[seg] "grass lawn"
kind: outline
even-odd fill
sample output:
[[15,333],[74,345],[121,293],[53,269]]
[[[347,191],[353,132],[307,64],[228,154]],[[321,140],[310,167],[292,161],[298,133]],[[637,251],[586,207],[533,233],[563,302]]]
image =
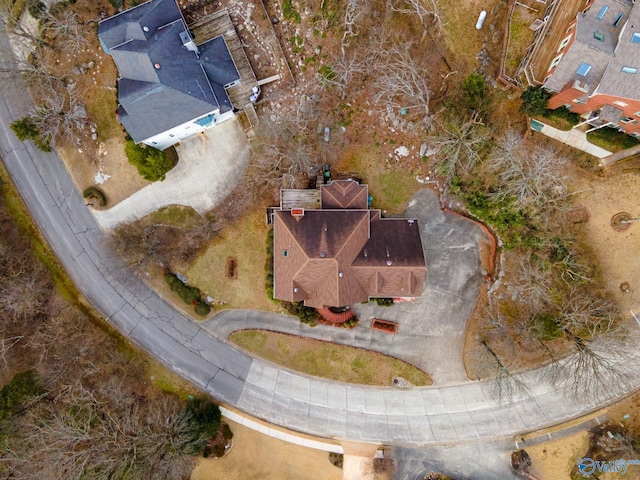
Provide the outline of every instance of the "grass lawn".
[[[216,301],[224,302],[223,308],[241,308],[274,311],[280,311],[279,306],[268,298],[265,287],[266,240],[268,228],[265,222],[265,212],[261,207],[238,219],[236,223],[227,226],[220,237],[215,238],[203,254],[185,272],[191,283],[212,296]],[[235,258],[237,262],[237,279],[226,278],[228,258]]]
[[587,133],[587,138],[590,143],[601,147],[614,153],[622,150],[636,146],[640,143],[638,140],[631,136],[609,127],[604,127]]
[[162,224],[173,225],[182,228],[188,228],[192,227],[200,216],[193,208],[179,205],[169,205],[171,206],[164,207],[150,214],[145,220],[148,220],[149,224]]
[[274,332],[257,330],[245,330],[233,333],[228,337],[232,343],[254,354],[272,362],[306,374],[342,382],[360,384],[382,386],[391,386],[393,377],[401,377],[417,386],[432,385],[431,379],[426,373],[407,363],[392,357],[363,349],[345,346],[322,341]]
[[86,98],[86,105],[87,111],[91,119],[96,123],[98,136],[102,141],[112,138],[125,136],[122,132],[122,127],[118,122],[115,113],[117,106],[116,94],[115,90],[107,89],[96,89]]
[[546,110],[544,114],[540,118],[541,121],[554,127],[561,130],[566,131],[570,130],[575,126],[582,121],[581,117],[577,114],[563,107],[561,107],[554,110]]
[[376,147],[363,147],[346,153],[335,169],[340,172],[355,172],[362,175],[368,187],[369,194],[373,196],[373,208],[379,208],[390,213],[403,213],[407,203],[415,193],[423,187],[415,180],[414,175],[392,164],[387,164],[386,156]]

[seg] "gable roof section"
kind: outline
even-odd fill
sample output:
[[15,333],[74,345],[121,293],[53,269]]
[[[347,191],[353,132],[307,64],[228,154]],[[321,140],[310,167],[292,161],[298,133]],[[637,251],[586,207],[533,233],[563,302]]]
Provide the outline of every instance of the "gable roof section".
[[152,0],[102,21],[99,25],[99,36],[105,50],[112,55],[120,74],[118,99],[120,104],[119,113],[120,121],[134,140],[140,142],[182,124],[219,110],[221,114],[232,109],[224,85],[240,78],[222,36],[217,38],[204,48],[204,55],[199,58],[196,53],[186,48],[180,35],[188,31],[175,0]]
[[321,185],[321,204],[323,209],[366,209],[368,206],[368,187],[365,185],[361,185],[352,180],[336,180],[327,185]]
[[631,41],[634,33],[640,34],[640,4],[636,4],[632,8],[629,14],[627,22],[622,30],[613,58],[607,68],[597,89],[596,93],[601,94],[607,94],[629,99],[640,99],[640,74],[626,73],[622,71],[622,67],[629,67],[634,68],[640,71],[640,43],[635,43]]
[[406,296],[420,296],[426,273],[423,248],[417,221],[410,219],[380,219],[378,215],[372,219],[370,228],[371,232],[370,238],[352,264],[352,268],[359,281],[366,289],[371,297]]
[[[115,15],[99,22],[98,33],[101,42],[108,54],[111,49],[129,40],[148,40],[157,29],[174,21],[181,18],[181,14],[175,0],[152,0]],[[150,30],[146,33],[142,27],[146,27]]]

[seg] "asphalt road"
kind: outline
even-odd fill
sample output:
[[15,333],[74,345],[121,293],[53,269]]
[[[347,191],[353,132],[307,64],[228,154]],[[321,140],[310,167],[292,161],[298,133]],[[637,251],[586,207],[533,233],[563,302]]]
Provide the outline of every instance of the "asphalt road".
[[[423,445],[483,442],[489,439],[511,436],[568,420],[613,400],[639,384],[637,372],[629,378],[629,385],[618,384],[593,396],[571,401],[551,382],[543,381],[532,371],[520,377],[530,388],[528,393],[501,403],[489,395],[487,385],[480,382],[470,382],[454,386],[401,389],[368,387],[343,384],[298,374],[251,357],[218,339],[184,316],[163,300],[132,273],[119,258],[110,253],[107,240],[86,207],[57,154],[40,152],[30,143],[19,142],[8,127],[12,120],[24,114],[28,107],[24,86],[18,83],[3,85],[0,101],[0,153],[10,174],[33,217],[75,284],[106,320],[124,335],[174,371],[228,405],[277,425],[323,437],[384,444]],[[6,36],[0,34],[0,61],[8,62]],[[240,321],[244,312],[236,312]],[[636,363],[629,359],[630,367]]]

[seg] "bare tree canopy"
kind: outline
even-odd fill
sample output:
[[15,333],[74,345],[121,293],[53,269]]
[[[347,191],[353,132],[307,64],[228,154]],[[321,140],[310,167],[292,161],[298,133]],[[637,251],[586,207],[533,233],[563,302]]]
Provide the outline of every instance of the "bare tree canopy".
[[385,110],[391,109],[393,115],[399,115],[404,111],[407,119],[414,119],[423,125],[430,126],[432,121],[430,103],[432,94],[431,85],[431,76],[429,66],[429,52],[419,46],[413,41],[397,35],[392,35],[387,39],[382,37],[379,44],[374,44],[369,62],[375,69],[375,79],[373,83],[375,92],[373,98],[374,102]]
[[485,147],[490,137],[490,130],[481,122],[476,114],[472,114],[467,120],[459,117],[453,117],[440,124],[441,135],[429,137],[428,140],[436,151],[439,164],[439,170],[449,181],[456,175],[464,174],[469,175],[478,164],[480,160],[480,153]]
[[568,161],[549,146],[527,143],[516,130],[510,129],[499,137],[493,150],[484,162],[484,166],[491,175],[495,175],[499,187],[493,195],[498,199],[513,197],[520,206],[554,206],[558,200],[566,196],[567,189],[564,180],[563,169]]
[[87,36],[87,24],[80,21],[77,14],[71,10],[65,9],[57,14],[52,13],[52,9],[46,9],[43,13],[42,23],[48,37],[56,43],[57,47],[74,55],[81,51],[82,49],[91,46]]
[[425,30],[428,31],[431,26],[435,26],[437,36],[442,34],[444,24],[439,13],[439,9],[438,0],[387,0],[387,8],[393,11],[405,14],[417,16]]
[[70,140],[75,138],[79,131],[81,131],[88,121],[86,109],[79,99],[78,93],[73,85],[69,85],[64,89],[50,90],[45,96],[41,97],[39,103],[32,108],[30,115],[37,127],[42,137],[55,142],[55,139],[63,139]]
[[62,387],[51,402],[42,402],[29,410],[27,417],[21,424],[23,438],[39,456],[39,460],[17,458],[17,452],[9,451],[8,456],[13,459],[23,478],[62,478],[79,480],[91,472],[91,478],[99,479],[122,478],[187,478],[193,465],[193,458],[184,455],[200,450],[207,438],[194,437],[191,432],[191,420],[177,401],[167,397],[153,409],[147,409],[138,396],[113,381],[96,391],[91,391],[80,384],[71,384]]
[[280,120],[274,119],[265,120],[261,125],[253,145],[254,151],[243,182],[246,187],[252,188],[262,194],[284,188],[297,188],[301,187],[308,174],[316,171],[319,166],[318,155],[311,145],[309,126],[313,118],[317,116],[313,98],[306,96],[302,96],[291,106],[291,115]]

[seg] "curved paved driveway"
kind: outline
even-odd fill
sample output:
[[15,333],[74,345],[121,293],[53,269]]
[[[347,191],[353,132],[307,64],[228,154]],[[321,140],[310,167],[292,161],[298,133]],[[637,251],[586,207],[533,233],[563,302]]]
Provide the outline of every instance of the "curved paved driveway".
[[[531,373],[522,378],[531,385],[531,396],[516,398],[503,405],[490,398],[479,382],[441,388],[417,388],[406,390],[348,385],[300,375],[250,357],[211,335],[167,304],[127,269],[120,260],[109,253],[105,237],[97,226],[56,153],[43,153],[17,140],[7,126],[15,115],[20,116],[25,110],[23,88],[18,85],[12,88],[5,86],[0,99],[0,144],[3,160],[34,218],[75,284],[110,324],[173,370],[226,404],[287,428],[320,436],[376,443],[432,444],[471,441],[515,434],[566,420],[622,395],[625,389],[622,385],[600,393],[594,404],[584,399],[578,402],[565,399],[554,385],[538,381]],[[0,52],[7,52],[6,41],[0,34]]]
[[189,206],[201,214],[205,214],[221,203],[231,192],[241,178],[249,162],[250,153],[247,138],[237,119],[233,119],[183,141],[176,149],[180,159],[178,165],[167,174],[165,180],[148,185],[124,200],[108,209],[93,212],[102,229],[108,231],[123,223],[130,223],[168,205],[180,205]]

